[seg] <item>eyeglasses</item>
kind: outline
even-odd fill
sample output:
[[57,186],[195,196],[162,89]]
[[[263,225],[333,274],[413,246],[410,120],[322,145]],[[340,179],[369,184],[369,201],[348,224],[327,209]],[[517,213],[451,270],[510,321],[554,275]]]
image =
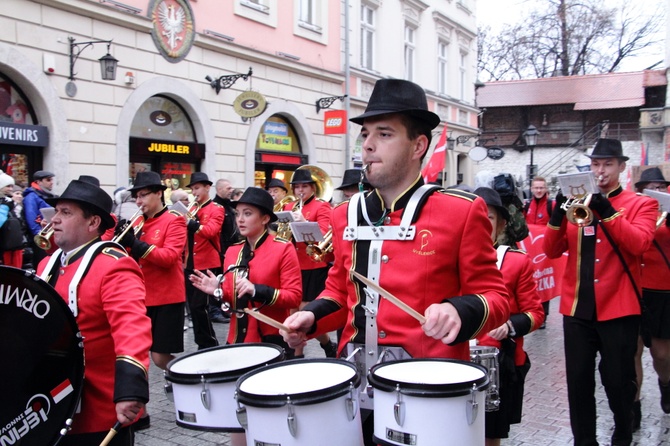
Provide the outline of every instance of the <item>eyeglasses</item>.
[[155,192],[144,192],[142,193],[133,194],[133,198],[135,199],[139,198],[143,199]]

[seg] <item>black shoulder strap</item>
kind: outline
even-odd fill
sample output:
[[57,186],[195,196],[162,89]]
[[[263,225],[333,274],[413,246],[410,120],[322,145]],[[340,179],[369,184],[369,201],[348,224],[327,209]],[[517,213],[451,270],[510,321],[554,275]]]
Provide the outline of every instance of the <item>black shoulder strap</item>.
[[603,223],[599,219],[598,223],[603,232],[611,245],[614,251],[617,255],[625,271],[631,282],[641,307],[641,309],[645,309],[644,303],[642,297],[635,281],[630,270],[623,257],[617,245],[614,241]]
[[670,269],[670,262],[668,258],[665,254],[660,245],[656,240],[652,240],[654,241],[652,242],[656,248],[657,248],[664,260],[669,269]]

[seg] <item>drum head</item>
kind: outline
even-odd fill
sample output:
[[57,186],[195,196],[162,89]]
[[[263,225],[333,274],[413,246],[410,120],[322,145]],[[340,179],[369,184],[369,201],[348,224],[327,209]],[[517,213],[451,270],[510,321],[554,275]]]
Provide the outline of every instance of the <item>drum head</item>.
[[165,376],[168,381],[184,384],[200,383],[203,375],[208,382],[221,382],[234,381],[242,375],[260,366],[284,360],[283,349],[277,345],[266,343],[251,343],[247,344],[238,344],[215,347],[198,351],[175,359],[168,364]]
[[251,406],[264,407],[284,406],[289,396],[294,404],[313,404],[334,399],[349,391],[351,384],[355,388],[359,386],[360,380],[355,365],[341,360],[333,359],[308,359],[304,360],[293,360],[259,369],[243,375],[237,383],[239,401]]
[[403,394],[428,397],[455,396],[469,393],[473,384],[480,390],[488,387],[489,381],[487,370],[482,366],[468,362],[456,360],[436,359],[412,359],[378,364],[372,367],[368,379],[369,383],[375,388],[386,391],[395,391],[398,385]]
[[2,399],[0,406],[0,440],[6,440],[10,444],[20,444],[53,445],[60,439],[60,431],[72,416],[79,400],[84,374],[84,355],[78,328],[72,313],[63,300],[53,288],[34,274],[15,268],[0,266],[0,355],[4,358],[0,373],[0,392]]

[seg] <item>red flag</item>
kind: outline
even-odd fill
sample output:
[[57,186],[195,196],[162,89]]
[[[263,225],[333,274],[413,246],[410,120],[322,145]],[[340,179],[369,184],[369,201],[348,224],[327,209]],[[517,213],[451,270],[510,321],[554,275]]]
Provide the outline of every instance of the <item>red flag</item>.
[[423,169],[421,173],[425,183],[433,182],[437,180],[439,172],[443,170],[445,166],[447,143],[447,126],[445,126],[439,140],[429,161]]
[[642,142],[641,145],[641,160],[640,165],[648,165],[648,153],[644,142]]

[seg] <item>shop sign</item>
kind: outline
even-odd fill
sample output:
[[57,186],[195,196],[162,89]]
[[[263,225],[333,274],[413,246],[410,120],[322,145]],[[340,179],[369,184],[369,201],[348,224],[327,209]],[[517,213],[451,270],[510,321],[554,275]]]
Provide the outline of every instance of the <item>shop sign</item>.
[[204,155],[204,145],[191,142],[177,141],[165,141],[137,138],[130,138],[129,144],[130,148],[130,152],[134,155],[172,155],[181,157],[196,158],[201,159]]
[[44,126],[12,123],[8,122],[0,122],[0,144],[7,144],[25,146],[45,147],[48,146],[49,138],[48,128]]
[[330,110],[325,112],[324,117],[324,134],[343,134],[347,133],[347,117],[346,110]]
[[263,95],[254,91],[249,90],[242,93],[234,100],[233,105],[234,111],[243,118],[252,118],[258,116],[264,112],[266,107],[267,103]]
[[284,151],[292,151],[292,138],[289,136],[277,135],[261,133],[259,136],[258,148],[263,150]]

